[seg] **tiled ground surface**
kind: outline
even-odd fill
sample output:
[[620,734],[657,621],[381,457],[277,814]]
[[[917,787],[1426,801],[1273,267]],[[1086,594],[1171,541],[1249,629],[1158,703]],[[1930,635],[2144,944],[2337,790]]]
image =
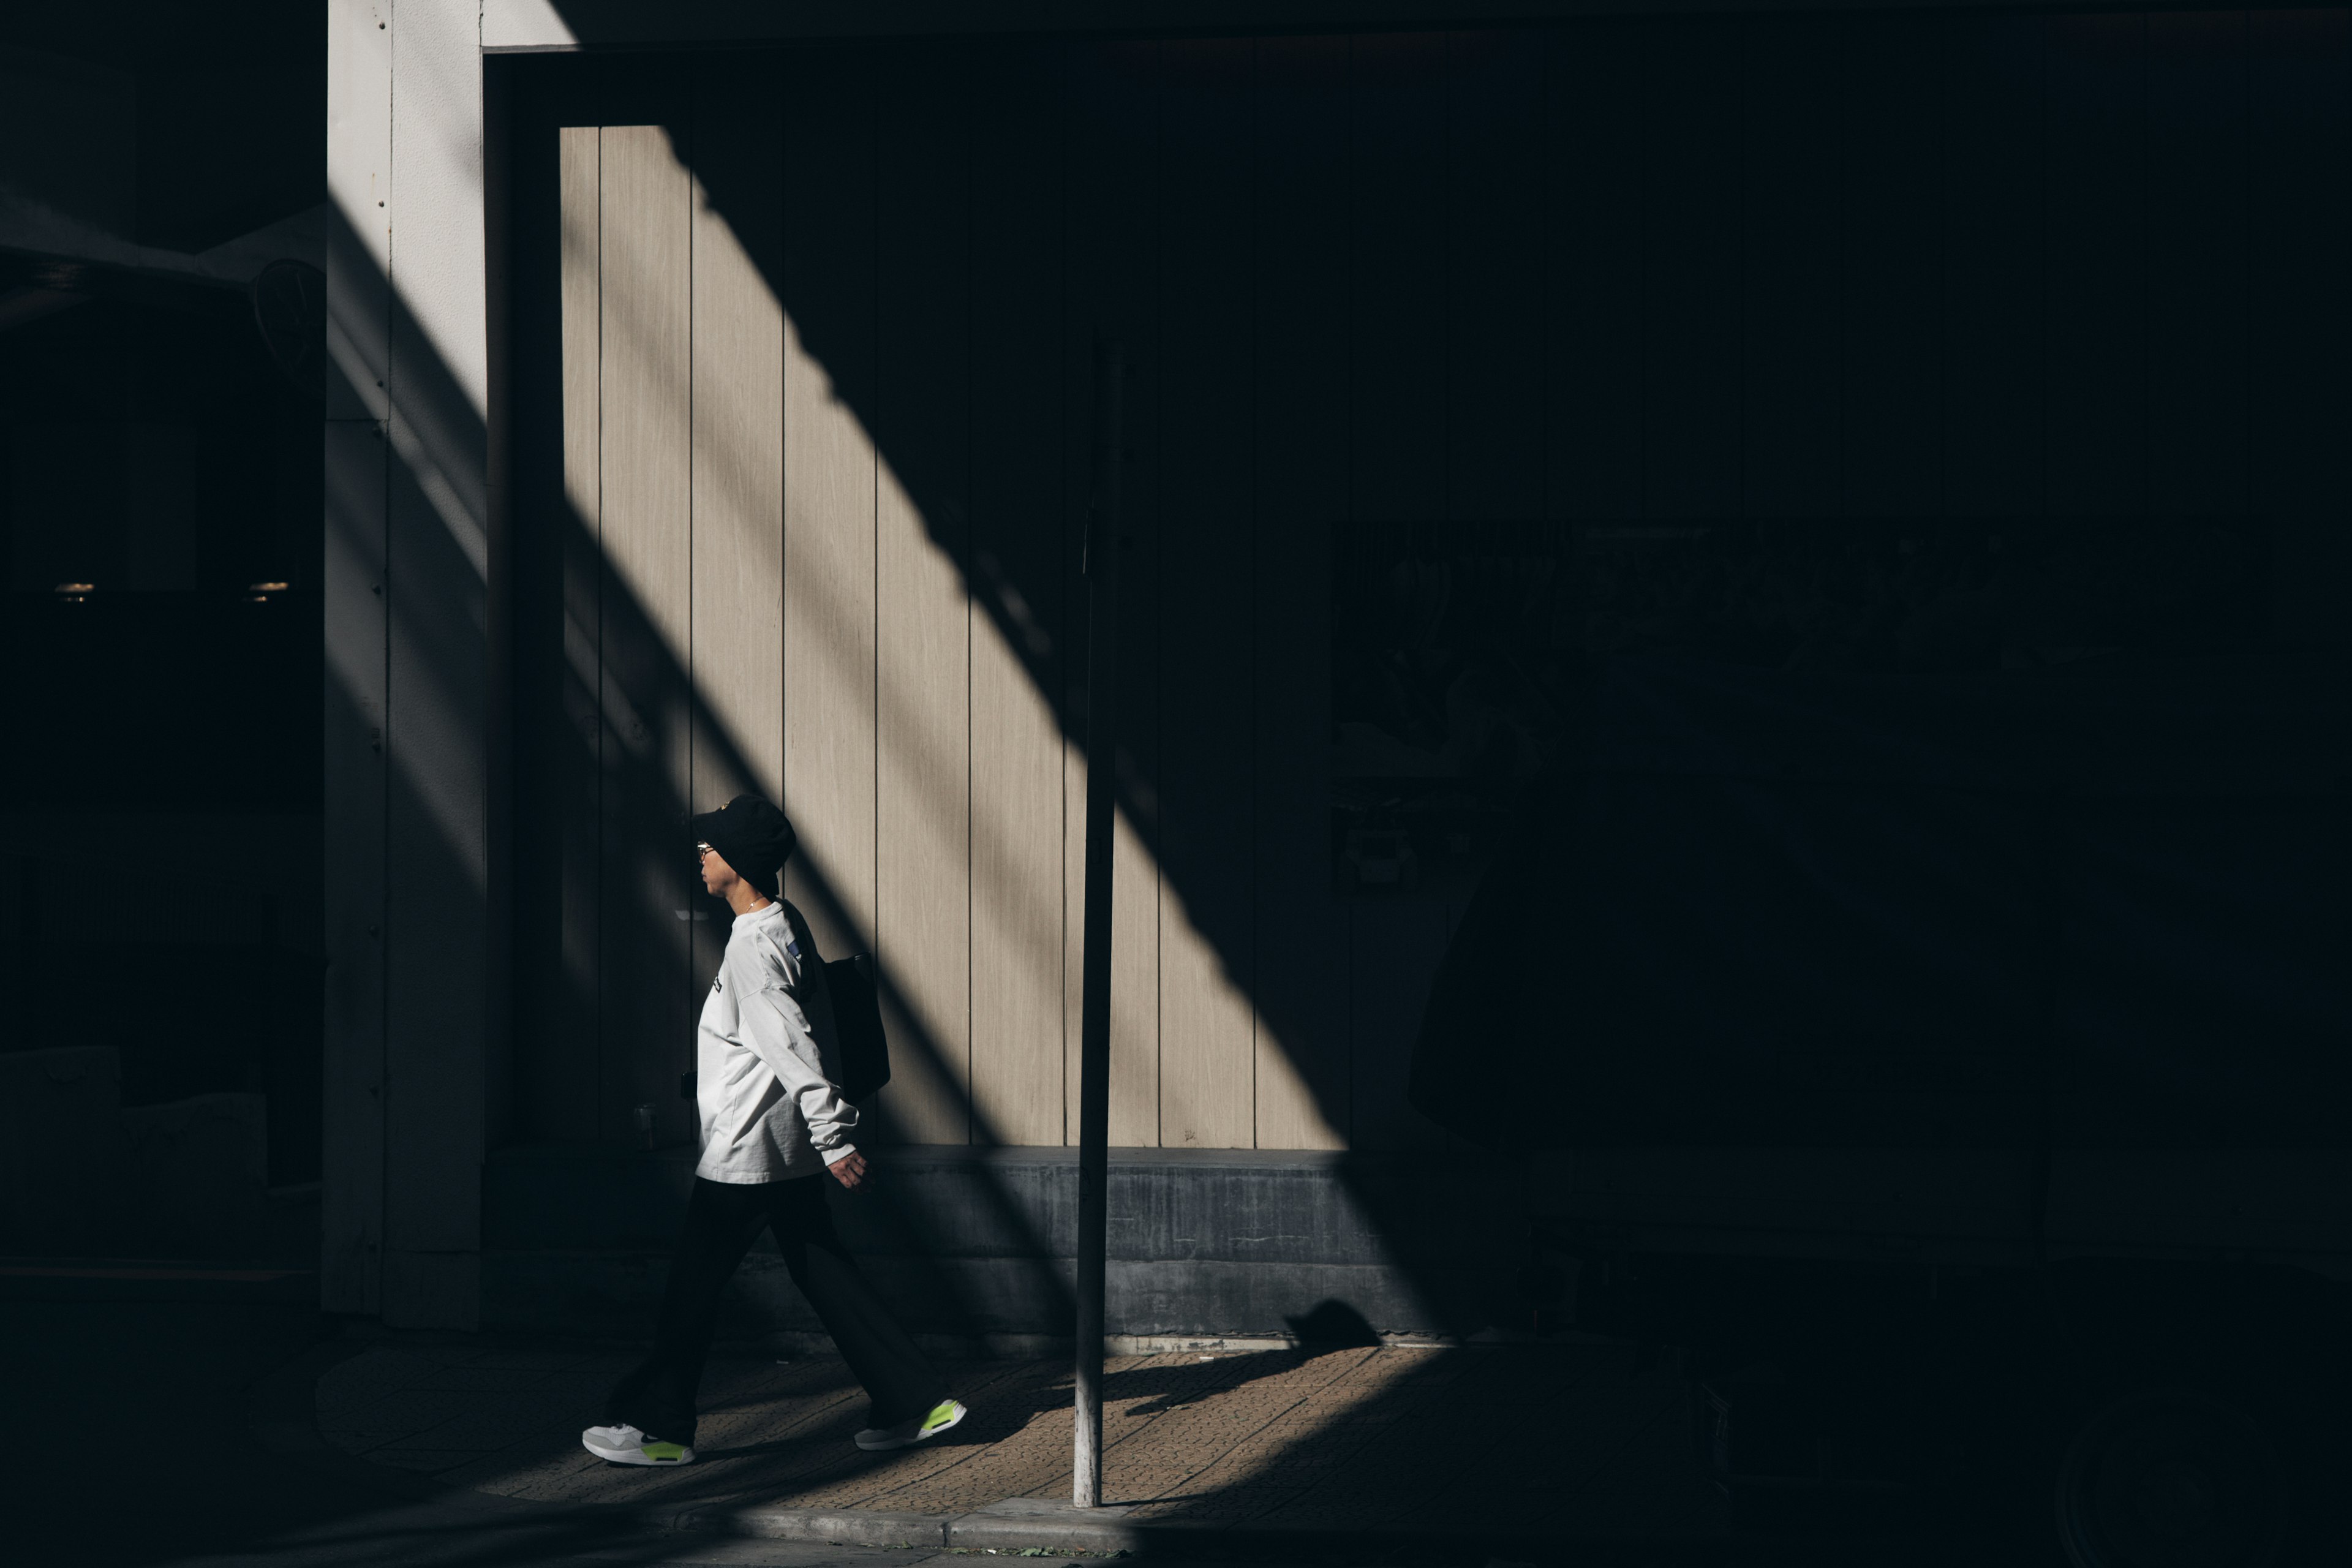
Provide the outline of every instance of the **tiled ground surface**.
[[[1318,1528],[1442,1527],[1445,1512],[1475,1502],[1486,1530],[1709,1531],[1715,1516],[1689,1451],[1685,1385],[1643,1371],[1622,1347],[1575,1345],[1170,1354],[1112,1359],[1106,1378],[1106,1500],[1136,1505],[1131,1519]],[[960,1512],[1013,1497],[1067,1498],[1071,1378],[1066,1362],[983,1362],[951,1368],[950,1384],[973,1414],[946,1442],[893,1455],[863,1455],[851,1444],[866,1403],[838,1360],[712,1360],[706,1381],[696,1465],[665,1471],[604,1465],[576,1442],[627,1357],[559,1349],[374,1347],[331,1368],[317,1389],[318,1421],[329,1442],[370,1460],[488,1492],[552,1501],[703,1503]]]

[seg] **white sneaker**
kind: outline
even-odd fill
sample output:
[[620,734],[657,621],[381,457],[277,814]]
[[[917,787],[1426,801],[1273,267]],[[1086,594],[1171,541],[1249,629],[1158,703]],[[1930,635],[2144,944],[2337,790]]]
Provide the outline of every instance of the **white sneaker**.
[[887,1451],[928,1442],[957,1426],[968,1413],[965,1406],[950,1398],[937,1405],[925,1415],[888,1427],[863,1429],[856,1436],[856,1447],[866,1451]]
[[651,1439],[638,1428],[626,1425],[591,1426],[581,1435],[583,1447],[593,1455],[612,1463],[654,1466],[671,1466],[693,1462],[695,1455],[690,1447]]

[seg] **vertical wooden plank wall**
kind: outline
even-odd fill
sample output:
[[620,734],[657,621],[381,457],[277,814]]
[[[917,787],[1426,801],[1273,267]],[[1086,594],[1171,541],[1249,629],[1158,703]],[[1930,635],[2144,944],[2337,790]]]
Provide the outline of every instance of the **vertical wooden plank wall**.
[[1933,516],[1941,510],[1942,334],[1938,300],[1945,264],[1939,178],[1944,121],[1941,77],[1948,34],[1941,18],[1883,16],[1856,20],[1844,60],[1849,83],[1835,167],[1843,185],[1840,249],[1842,510],[1846,516],[1881,520]]
[[1331,894],[1325,745],[1330,558],[1357,528],[1440,521],[2266,514],[2281,526],[2282,571],[2343,571],[2352,167],[2343,14],[1613,22],[1496,34],[825,48],[705,66],[690,148],[654,123],[561,132],[563,465],[576,577],[605,587],[566,602],[567,658],[582,689],[606,883],[566,886],[566,965],[603,978],[601,1104],[551,1083],[540,1124],[615,1137],[676,1065],[694,990],[671,895],[688,872],[653,860],[658,806],[778,792],[804,836],[792,887],[830,952],[878,950],[902,1047],[884,1119],[915,1141],[1055,1143],[1070,1135],[1082,856],[1084,579],[1094,341],[1125,342],[1129,505],[1113,1140],[1125,1145],[1417,1148],[1435,1136],[1402,1096],[1420,1007],[1458,911],[1433,897],[1343,902]]
[[1064,1142],[1063,910],[1064,763],[1057,672],[1076,656],[1081,629],[1063,600],[1063,171],[1058,48],[1002,42],[981,48],[971,68],[971,396],[970,496],[971,860],[971,1088],[974,1136],[1012,1144],[1053,1145]]
[[[1446,345],[1444,517],[1454,524],[1534,523],[1543,516],[1545,496],[1544,415],[1544,256],[1548,217],[1541,206],[1546,155],[1546,58],[1536,38],[1524,32],[1458,32],[1447,37],[1444,79],[1445,199],[1441,226],[1445,261],[1444,337]],[[1400,1010],[1402,1051],[1370,1070],[1398,1102],[1391,1124],[1409,1147],[1427,1145],[1430,1123],[1403,1099],[1423,1009],[1414,1005]],[[1466,893],[1448,897],[1442,939],[1433,957],[1440,963],[1469,906]],[[1444,1142],[1460,1147],[1459,1135],[1449,1131]]]
[[2137,14],[2053,17],[2047,27],[2046,263],[2048,410],[2045,509],[2059,517],[2121,517],[2143,514],[2147,501],[2147,208],[2145,116],[2147,16]]
[[1542,424],[1547,379],[1542,326],[1545,316],[1544,241],[1549,217],[1544,207],[1546,58],[1538,37],[1521,32],[1465,32],[1448,37],[1445,79],[1446,198],[1441,225],[1446,260],[1444,335],[1446,347],[1446,517],[1451,521],[1532,522],[1542,515],[1544,497]]
[[784,808],[801,834],[802,848],[786,870],[786,892],[803,909],[828,957],[871,950],[876,928],[876,458],[870,436],[855,411],[871,405],[874,369],[873,65],[865,51],[814,51],[789,57],[785,72],[785,437]]
[[[697,96],[692,225],[692,363],[691,663],[696,694],[691,810],[712,811],[747,790],[777,799],[782,787],[782,472],[783,313],[772,282],[782,261],[782,126],[777,100],[751,72],[737,68],[711,71]],[[715,962],[717,952],[698,934],[698,961]]]
[[[751,62],[732,60],[708,69],[695,96],[692,232],[692,342],[691,670],[693,682],[691,811],[713,811],[746,791],[777,801],[782,787],[782,473],[783,312],[772,279],[781,276],[782,205],[782,117],[776,98]],[[706,917],[694,921],[690,984],[717,968],[727,929],[688,885],[686,900]]]
[[1944,371],[1942,429],[1943,510],[1955,517],[1998,518],[2035,514],[2042,508],[2044,473],[2043,273],[2044,21],[2033,16],[1955,16],[1947,19],[1942,198],[1945,268],[1940,292]]
[[[1352,253],[1349,495],[1332,545],[1337,557],[1355,529],[1447,518],[1450,346],[1442,325],[1450,314],[1446,39],[1443,34],[1358,37],[1354,49],[1350,110]],[[1442,1136],[1405,1103],[1406,1069],[1420,1014],[1444,948],[1452,911],[1440,900],[1366,900],[1349,906],[1350,1142],[1360,1148],[1423,1149]]]
[[2246,503],[2248,439],[2249,213],[2246,14],[2238,12],[2151,15],[2147,33],[2148,315],[2167,329],[2151,338],[2148,366],[2149,508],[2155,513],[2211,519],[2242,511]]
[[604,714],[616,743],[604,760],[604,886],[601,905],[605,1136],[630,1139],[641,1104],[675,1127],[681,1118],[675,1076],[691,1062],[694,985],[688,964],[691,916],[709,911],[691,893],[677,805],[691,797],[691,285],[692,183],[683,161],[684,125],[606,125],[601,133],[601,550],[605,573],[600,620]]
[[1546,262],[1546,492],[1549,515],[1564,519],[1633,517],[1641,512],[1643,432],[1641,402],[1630,391],[1640,384],[1644,289],[1641,201],[1648,158],[1640,110],[1646,91],[1646,33],[1635,25],[1613,22],[1557,30],[1547,38]]
[[1660,25],[1648,41],[1641,137],[1649,150],[1643,175],[1643,512],[1664,520],[1736,516],[1739,503],[1741,365],[1725,346],[1739,340],[1742,268],[1738,216],[1744,164],[1739,138],[1744,77],[1738,27],[1678,18]]
[[[1118,755],[1123,808],[1115,833],[1109,1141],[1124,1147],[1160,1143],[1160,912],[1156,805],[1158,734],[1159,399],[1158,239],[1160,89],[1157,42],[1076,43],[1069,47],[1065,279],[1065,550],[1074,620],[1083,626],[1086,584],[1074,574],[1082,552],[1091,480],[1092,362],[1096,341],[1109,336],[1123,343],[1128,372],[1124,400],[1125,451]],[[1065,1038],[1078,1039],[1080,935],[1084,928],[1084,811],[1066,812]],[[1074,651],[1067,722],[1074,737],[1084,734],[1084,658]],[[1087,753],[1071,747],[1064,799],[1079,804],[1086,795]],[[1066,1104],[1077,1102],[1077,1052],[1066,1051]],[[1065,1117],[1069,1139],[1077,1137],[1076,1117]]]
[[970,606],[963,582],[968,513],[970,224],[968,80],[949,52],[926,48],[894,52],[877,75],[877,370],[872,420],[877,453],[877,942],[887,960],[893,1001],[893,1079],[882,1100],[895,1130],[914,1142],[959,1143],[970,1140],[971,860]]
[[1160,183],[1160,560],[1156,671],[1160,721],[1160,1143],[1170,1148],[1252,1147],[1255,1138],[1251,899],[1254,739],[1248,695],[1255,684],[1252,626],[1258,556],[1252,490],[1251,148],[1254,44],[1247,40],[1181,40],[1163,46]]
[[1833,19],[1807,18],[1751,25],[1742,100],[1741,322],[1740,502],[1745,516],[1763,518],[1831,517],[1841,509],[1843,407],[1838,392],[1843,346],[1841,297],[1844,195],[1839,163],[1843,146],[1847,28]]
[[1337,499],[1348,493],[1347,392],[1350,372],[1348,113],[1351,42],[1346,37],[1265,39],[1257,44],[1254,222],[1255,568],[1252,590],[1255,657],[1253,988],[1256,1015],[1254,1067],[1256,1146],[1273,1149],[1330,1149],[1346,1143],[1350,1092],[1345,965],[1346,910],[1331,895],[1327,731],[1330,685],[1330,544]]

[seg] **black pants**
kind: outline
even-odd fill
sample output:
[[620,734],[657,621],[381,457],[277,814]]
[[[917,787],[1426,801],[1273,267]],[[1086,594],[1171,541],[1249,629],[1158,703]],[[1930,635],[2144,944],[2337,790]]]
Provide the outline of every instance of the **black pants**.
[[720,1295],[762,1226],[771,1227],[786,1268],[872,1401],[872,1425],[886,1426],[925,1414],[946,1395],[937,1372],[887,1310],[840,1244],[826,1205],[823,1176],[768,1184],[735,1185],[695,1178],[684,1229],[671,1266],[651,1357],[618,1383],[607,1401],[605,1421],[633,1425],[654,1439],[691,1444],[696,1422],[696,1398]]

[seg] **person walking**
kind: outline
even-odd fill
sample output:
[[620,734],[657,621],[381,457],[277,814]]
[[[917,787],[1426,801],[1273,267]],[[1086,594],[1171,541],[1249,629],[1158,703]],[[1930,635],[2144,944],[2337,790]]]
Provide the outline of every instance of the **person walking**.
[[661,1306],[653,1353],[613,1388],[604,1420],[583,1433],[583,1447],[610,1462],[656,1466],[691,1463],[698,1385],[721,1292],[762,1226],[770,1228],[786,1267],[871,1401],[870,1425],[855,1437],[859,1448],[880,1452],[929,1441],[956,1426],[967,1414],[843,1248],[833,1226],[821,1173],[853,1193],[866,1180],[868,1163],[851,1141],[859,1115],[839,1089],[841,1066],[824,969],[801,911],[771,892],[797,840],[783,812],[750,795],[692,819],[705,889],[730,905],[734,923],[698,1024],[696,1089],[702,1152]]

